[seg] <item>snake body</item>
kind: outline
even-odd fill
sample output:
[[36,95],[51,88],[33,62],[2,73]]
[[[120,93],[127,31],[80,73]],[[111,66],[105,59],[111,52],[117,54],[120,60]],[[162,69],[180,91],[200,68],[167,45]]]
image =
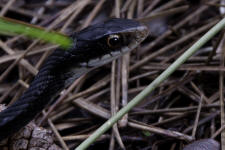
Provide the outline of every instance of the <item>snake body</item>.
[[136,21],[125,19],[112,19],[105,22],[91,26],[76,33],[72,36],[74,43],[68,50],[56,49],[48,58],[34,79],[30,86],[18,100],[6,109],[0,112],[0,141],[6,138],[16,132],[31,121],[37,114],[41,112],[52,99],[56,95],[64,88],[68,87],[71,83],[85,73],[86,73],[95,68],[105,64],[117,58],[123,54],[133,49],[145,39],[148,34],[148,30],[146,26]]

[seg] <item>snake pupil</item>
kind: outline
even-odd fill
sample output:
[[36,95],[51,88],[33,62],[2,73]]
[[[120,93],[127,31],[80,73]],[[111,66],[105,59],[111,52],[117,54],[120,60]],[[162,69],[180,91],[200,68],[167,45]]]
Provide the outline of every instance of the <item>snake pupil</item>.
[[108,38],[107,44],[111,47],[115,47],[119,45],[121,43],[120,36],[118,35],[110,35]]

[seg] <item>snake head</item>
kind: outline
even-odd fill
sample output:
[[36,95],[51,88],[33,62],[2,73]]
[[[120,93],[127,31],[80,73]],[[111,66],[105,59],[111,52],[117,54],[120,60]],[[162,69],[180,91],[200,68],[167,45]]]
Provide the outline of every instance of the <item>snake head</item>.
[[139,22],[132,20],[126,19],[122,19],[116,18],[118,19],[111,19],[105,22],[98,24],[93,25],[86,28],[76,34],[75,39],[76,43],[75,44],[75,49],[70,50],[75,55],[79,55],[83,58],[85,58],[81,64],[84,66],[93,67],[97,67],[101,65],[105,64],[117,58],[123,54],[128,52],[137,47],[148,35],[149,31],[147,27],[143,24]]

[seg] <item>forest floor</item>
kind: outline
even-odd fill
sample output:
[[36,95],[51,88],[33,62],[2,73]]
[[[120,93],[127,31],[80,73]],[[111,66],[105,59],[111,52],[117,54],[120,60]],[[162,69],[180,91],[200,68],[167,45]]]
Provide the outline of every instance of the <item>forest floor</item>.
[[[168,1],[158,0],[44,0],[0,0],[0,15],[60,32],[69,35],[90,25],[112,18],[127,18],[141,21],[149,26],[150,34],[143,43],[129,54],[111,63],[96,69],[78,79],[46,108],[44,112],[37,116],[34,121],[36,125],[53,131],[55,143],[63,149],[74,149],[109,118],[113,114],[123,107],[147,86],[207,31],[223,18],[225,11],[223,0],[172,0]],[[116,126],[101,136],[89,149],[106,149],[115,150],[119,149],[140,150],[182,150],[184,146],[195,140],[211,138],[225,146],[225,139],[224,94],[224,78],[225,40],[224,31],[222,31],[201,48],[153,92],[118,122]],[[17,100],[27,88],[43,63],[45,59],[57,46],[37,41],[20,35],[16,36],[10,36],[0,35],[0,104],[10,104]],[[12,141],[3,148],[12,147]],[[28,145],[25,149],[31,149]]]

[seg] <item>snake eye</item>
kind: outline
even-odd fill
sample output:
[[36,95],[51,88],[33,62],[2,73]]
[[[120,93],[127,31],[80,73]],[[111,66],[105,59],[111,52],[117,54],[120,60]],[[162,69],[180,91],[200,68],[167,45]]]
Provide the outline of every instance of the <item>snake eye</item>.
[[108,40],[107,38],[107,43],[109,47],[115,47],[119,46],[121,42],[121,38],[120,35],[115,34],[113,35],[109,35]]

